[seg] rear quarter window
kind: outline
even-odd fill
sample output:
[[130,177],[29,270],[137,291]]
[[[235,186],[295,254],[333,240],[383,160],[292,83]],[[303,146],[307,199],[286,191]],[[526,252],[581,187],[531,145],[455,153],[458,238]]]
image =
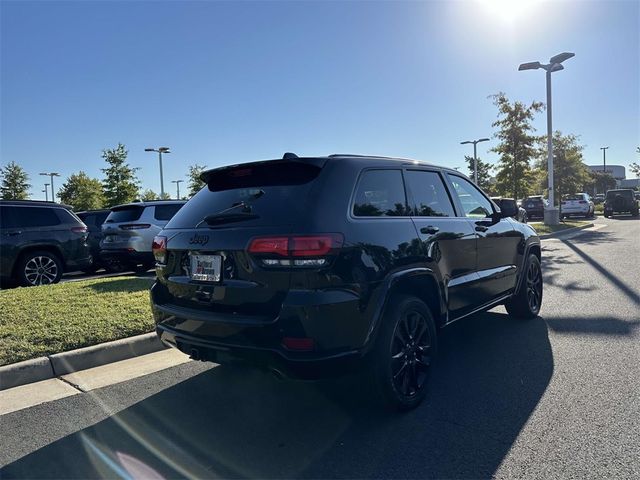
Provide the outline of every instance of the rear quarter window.
[[357,217],[386,216],[405,216],[409,214],[401,170],[391,169],[386,170],[368,170],[363,172],[359,179],[352,208],[353,215]]
[[62,223],[55,210],[60,210],[60,209],[37,207],[17,207],[14,211],[14,222],[17,227],[27,228],[36,227],[48,227],[60,225]]

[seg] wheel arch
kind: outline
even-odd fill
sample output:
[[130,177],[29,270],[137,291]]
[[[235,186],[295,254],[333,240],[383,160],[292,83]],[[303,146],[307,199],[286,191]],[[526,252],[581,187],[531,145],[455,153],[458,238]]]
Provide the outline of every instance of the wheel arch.
[[61,263],[63,268],[63,272],[65,271],[66,267],[65,261],[60,248],[54,245],[30,245],[20,250],[19,254],[17,255],[12,268],[12,276],[15,276],[17,269],[21,259],[26,255],[33,252],[38,251],[45,251],[54,254],[59,259]]

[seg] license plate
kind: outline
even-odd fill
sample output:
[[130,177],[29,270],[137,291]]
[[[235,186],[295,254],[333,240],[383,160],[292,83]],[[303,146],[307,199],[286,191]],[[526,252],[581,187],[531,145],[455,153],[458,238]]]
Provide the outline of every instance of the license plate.
[[533,208],[534,206],[534,204],[527,204],[527,208]]
[[104,242],[109,243],[111,243],[115,241],[116,236],[112,235],[109,235],[104,237]]
[[191,279],[193,280],[211,282],[219,282],[220,280],[221,265],[222,263],[220,255],[209,255],[191,254]]

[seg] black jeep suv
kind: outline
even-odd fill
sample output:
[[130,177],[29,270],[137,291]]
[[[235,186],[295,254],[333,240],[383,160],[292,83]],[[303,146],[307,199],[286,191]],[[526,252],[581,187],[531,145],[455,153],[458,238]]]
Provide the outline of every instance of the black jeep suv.
[[345,155],[305,159],[287,153],[283,159],[235,165],[209,170],[201,176],[207,185],[176,214],[154,241],[153,251],[157,262],[157,279],[151,290],[152,308],[160,340],[198,359],[224,363],[240,359],[290,377],[310,379],[361,368],[386,403],[402,410],[416,406],[425,395],[425,383],[437,346],[437,329],[466,316],[503,303],[513,317],[532,318],[538,314],[542,299],[541,248],[535,230],[510,218],[518,212],[501,210],[466,177],[453,170],[411,160]]
[[604,206],[604,217],[613,217],[614,213],[629,213],[635,217],[639,216],[640,210],[640,204],[634,195],[634,191],[630,189],[619,189],[615,190],[609,190],[606,194]]
[[91,267],[92,259],[87,242],[87,226],[66,206],[51,202],[29,201],[0,201],[0,277],[10,278],[25,286],[58,283],[64,271],[83,270]]

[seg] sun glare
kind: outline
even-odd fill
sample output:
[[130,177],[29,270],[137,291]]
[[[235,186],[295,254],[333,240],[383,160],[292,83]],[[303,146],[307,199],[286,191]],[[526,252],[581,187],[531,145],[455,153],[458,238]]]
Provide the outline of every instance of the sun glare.
[[524,15],[530,10],[532,6],[540,2],[540,0],[479,0],[482,5],[492,14],[500,18],[506,22],[512,23]]

